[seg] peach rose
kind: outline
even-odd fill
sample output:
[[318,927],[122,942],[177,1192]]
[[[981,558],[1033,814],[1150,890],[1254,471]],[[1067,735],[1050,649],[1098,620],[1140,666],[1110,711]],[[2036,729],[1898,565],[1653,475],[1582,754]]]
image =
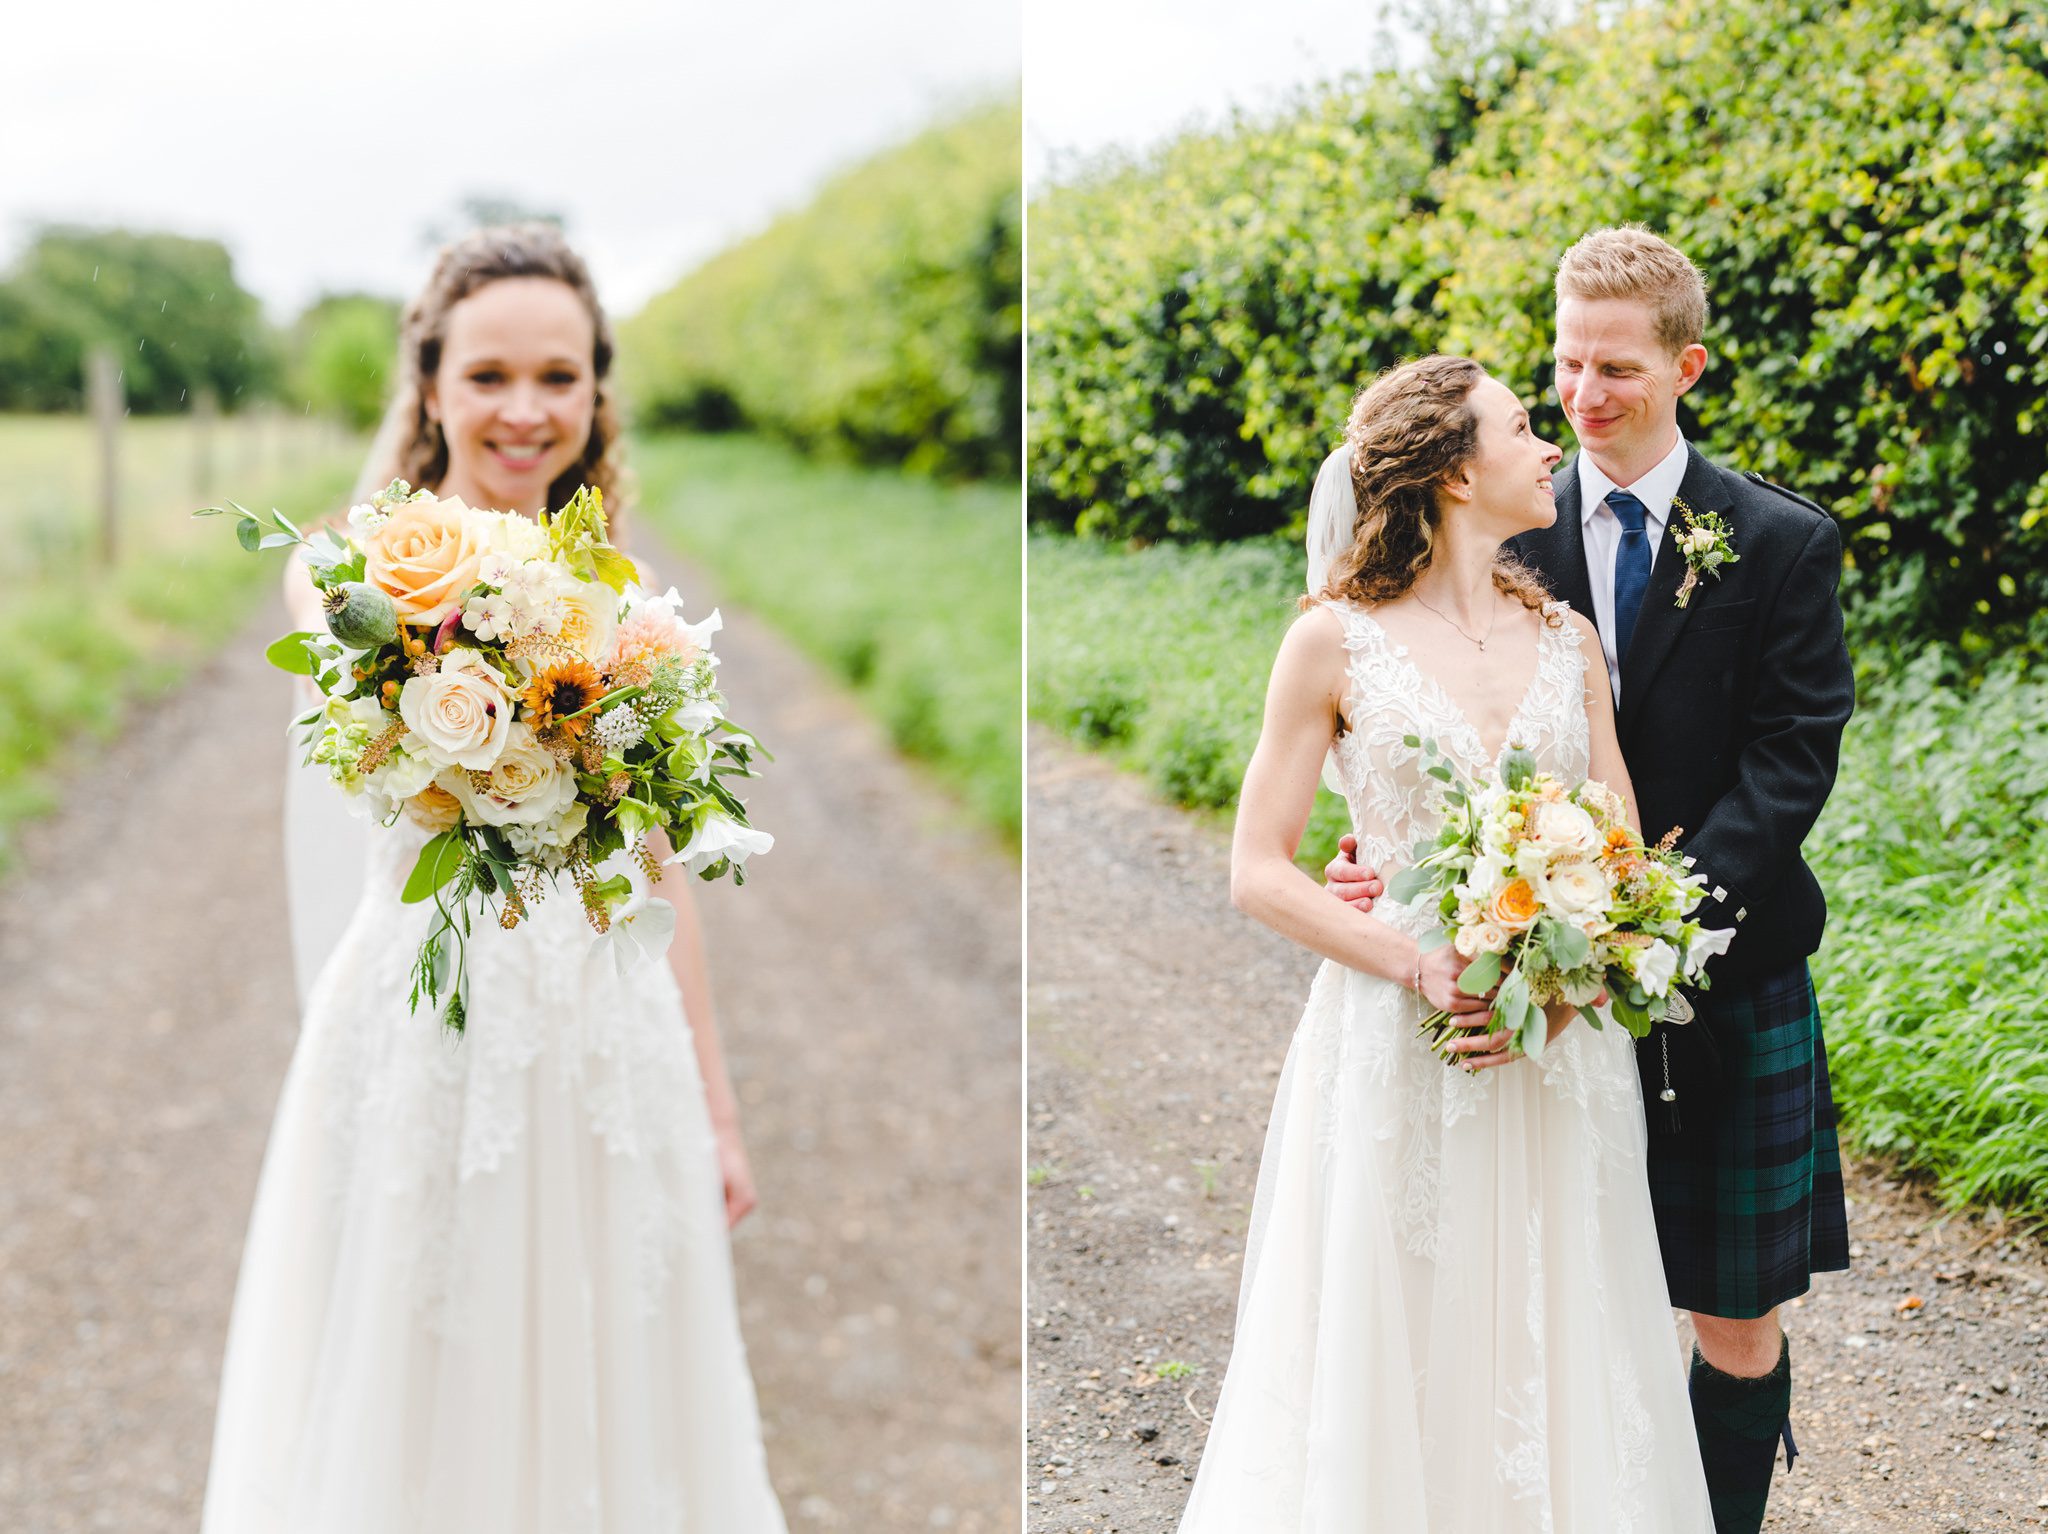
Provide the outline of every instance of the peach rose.
[[429,499],[398,504],[365,541],[365,579],[392,599],[403,622],[427,628],[438,624],[460,605],[467,592],[477,583],[478,565],[491,548],[486,520],[470,510],[459,498]]
[[406,801],[405,808],[409,818],[425,829],[438,833],[451,829],[460,821],[462,814],[462,803],[451,793],[437,784],[430,784]]
[[1525,931],[1534,924],[1539,908],[1534,891],[1528,880],[1519,878],[1506,883],[1494,896],[1486,913],[1489,920],[1510,932]]

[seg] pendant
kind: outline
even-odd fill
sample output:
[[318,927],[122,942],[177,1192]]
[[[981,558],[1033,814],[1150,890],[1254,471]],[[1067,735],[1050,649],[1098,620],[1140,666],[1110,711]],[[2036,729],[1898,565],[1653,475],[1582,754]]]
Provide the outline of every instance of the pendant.
[[1660,1101],[1667,1103],[1675,1102],[1677,1096],[1676,1091],[1669,1087],[1665,1087],[1659,1094]]

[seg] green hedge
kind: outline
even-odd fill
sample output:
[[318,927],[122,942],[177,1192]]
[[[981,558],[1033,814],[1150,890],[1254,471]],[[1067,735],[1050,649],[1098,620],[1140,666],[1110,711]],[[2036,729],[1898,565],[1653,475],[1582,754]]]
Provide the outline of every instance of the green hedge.
[[746,425],[806,448],[945,476],[1002,476],[1016,473],[1021,397],[1021,108],[1013,99],[949,120],[839,176],[805,208],[707,262],[622,325],[620,356],[626,394],[645,424],[711,430]]
[[1380,366],[1430,348],[1468,352],[1545,406],[1548,426],[1563,433],[1548,383],[1550,279],[1560,252],[1586,229],[1623,220],[1648,221],[1700,263],[1716,306],[1708,340],[1716,360],[1685,424],[1712,454],[1795,485],[1842,519],[1852,560],[1849,593],[1891,621],[1992,630],[2048,602],[2048,126],[2048,11],[1980,0],[1657,0],[1495,45],[1429,82],[1389,76],[1327,88],[1275,119],[1187,138],[1141,163],[1103,166],[1033,202],[1031,478],[1035,516],[1112,537],[1230,537],[1294,525],[1354,388]]
[[[1831,899],[1827,942],[1815,964],[1836,1096],[1849,1144],[1935,1178],[1944,1197],[2048,1220],[2048,1036],[2041,1027],[2042,940],[2048,929],[2048,665],[2005,659],[1975,682],[1952,648],[1923,646],[1912,663],[1866,665],[1836,790],[1806,849]],[[1162,544],[1131,554],[1091,541],[1038,533],[1030,543],[1031,710],[1037,719],[1142,771],[1170,799],[1201,810],[1230,809],[1259,727],[1267,674],[1301,582],[1296,548],[1268,537],[1227,545]],[[1303,845],[1303,865],[1319,872],[1347,823],[1339,800],[1321,791]]]
[[813,462],[776,443],[735,435],[711,437],[663,435],[636,440],[634,461],[644,489],[637,512],[714,573],[723,591],[760,614],[855,692],[903,751],[928,763],[979,817],[1015,843],[1021,828],[1021,552],[1015,485],[946,485],[898,472]]

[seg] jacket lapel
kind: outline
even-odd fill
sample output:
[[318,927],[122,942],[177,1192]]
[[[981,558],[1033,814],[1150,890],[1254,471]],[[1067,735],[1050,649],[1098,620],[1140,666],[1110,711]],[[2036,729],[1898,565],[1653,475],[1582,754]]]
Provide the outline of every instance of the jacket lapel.
[[[1676,605],[1676,595],[1687,568],[1676,537],[1684,528],[1675,504],[1668,519],[1623,664],[1619,714],[1623,733],[1697,604],[1697,598],[1683,610]],[[1726,513],[1732,505],[1722,486],[1720,473],[1689,443],[1687,469],[1677,495],[1696,513]]]
[[1589,620],[1594,620],[1596,610],[1586,558],[1579,479],[1576,458],[1552,475],[1556,520],[1549,534],[1554,553],[1550,568],[1556,594]]

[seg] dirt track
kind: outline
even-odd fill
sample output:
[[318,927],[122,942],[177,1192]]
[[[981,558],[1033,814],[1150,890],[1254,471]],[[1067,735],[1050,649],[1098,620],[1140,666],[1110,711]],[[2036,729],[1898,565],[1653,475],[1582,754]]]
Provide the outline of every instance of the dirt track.
[[[1230,909],[1223,838],[1149,797],[1135,781],[1041,736],[1032,742],[1029,806],[1029,1210],[1028,1527],[1034,1534],[1173,1534],[1229,1355],[1242,1243],[1271,1096],[1316,960]],[[1995,1224],[1946,1216],[1923,1196],[1864,1167],[1851,1172],[1853,1270],[1825,1276],[1785,1318],[1794,1346],[1797,1472],[1778,1476],[1768,1530],[1966,1534],[2048,1526],[2048,1253]]]
[[[744,888],[701,891],[719,1010],[763,1203],[736,1241],[744,1326],[768,1424],[770,1466],[793,1530],[1013,1532],[1018,1526],[1018,872],[1014,861],[946,813],[861,714],[761,625],[731,611],[719,646],[733,707],[778,753],[753,807],[780,840]],[[22,866],[0,888],[0,1528],[12,1534],[188,1534],[197,1527],[222,1345],[241,1240],[295,1022],[278,844],[287,684],[260,660],[261,642],[286,626],[268,612],[178,696],[151,710],[70,785],[64,812],[24,834]],[[709,595],[703,581],[663,560],[696,608]],[[222,791],[252,761],[248,790]]]

